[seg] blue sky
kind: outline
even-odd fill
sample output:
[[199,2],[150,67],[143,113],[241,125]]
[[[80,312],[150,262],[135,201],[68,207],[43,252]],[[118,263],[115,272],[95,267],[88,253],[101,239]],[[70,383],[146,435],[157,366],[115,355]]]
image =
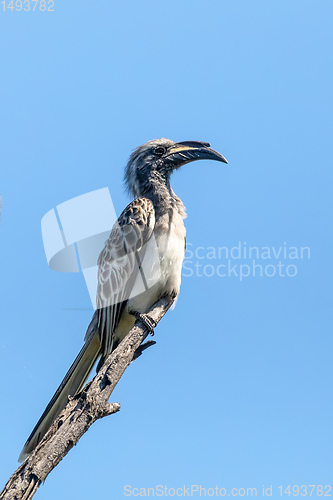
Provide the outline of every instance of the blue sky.
[[[82,273],[58,273],[47,268],[40,227],[42,217],[58,204],[100,188],[108,187],[118,215],[129,201],[122,184],[123,168],[132,149],[152,138],[208,141],[229,160],[229,165],[203,161],[184,166],[172,179],[173,188],[187,206],[187,238],[193,255],[186,264],[194,273],[183,277],[181,294],[174,312],[169,312],[155,331],[157,344],[128,369],[111,398],[122,405],[120,413],[96,423],[49,477],[35,497],[48,499],[97,498],[107,491],[110,498],[123,498],[125,485],[138,488],[200,485],[207,488],[256,488],[262,497],[262,486],[273,486],[273,498],[280,497],[278,485],[332,485],[333,448],[332,333],[331,307],[332,191],[331,145],[332,125],[332,3],[328,1],[263,2],[187,1],[93,2],[55,0],[53,12],[0,12],[1,68],[1,227],[1,339],[0,346],[2,391],[0,477],[3,485],[17,466],[17,457],[27,437],[79,349],[93,310]],[[228,265],[227,259],[209,259],[207,247],[236,247],[309,248],[310,258],[257,258],[255,264],[263,266],[263,276],[253,276],[251,259],[229,259],[239,275],[217,276],[218,265]],[[277,275],[278,263],[297,267],[295,277]],[[249,265],[251,275],[240,280],[239,265]],[[199,264],[206,268],[211,277],[196,275]]]

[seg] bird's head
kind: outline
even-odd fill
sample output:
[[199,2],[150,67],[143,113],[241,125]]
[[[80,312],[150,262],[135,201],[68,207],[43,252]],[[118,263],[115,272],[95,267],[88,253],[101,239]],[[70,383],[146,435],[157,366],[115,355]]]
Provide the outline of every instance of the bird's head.
[[210,143],[195,141],[184,141],[176,143],[168,139],[161,138],[161,139],[152,140],[134,150],[128,162],[125,172],[125,182],[128,189],[134,196],[139,196],[148,190],[152,182],[159,182],[168,183],[172,172],[187,163],[202,159],[209,159],[227,163],[227,160],[219,153],[210,148]]

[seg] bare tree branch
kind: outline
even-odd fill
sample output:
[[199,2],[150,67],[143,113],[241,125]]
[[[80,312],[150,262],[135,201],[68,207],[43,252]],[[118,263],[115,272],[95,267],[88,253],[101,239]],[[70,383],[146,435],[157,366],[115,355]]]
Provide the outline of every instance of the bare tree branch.
[[[147,327],[138,319],[130,332],[115,350],[108,356],[99,372],[85,387],[82,392],[70,400],[53,424],[43,439],[33,452],[13,474],[0,494],[0,500],[30,500],[34,495],[40,485],[57,465],[95,421],[119,411],[120,407],[119,403],[108,403],[109,398],[124,372],[133,360],[140,356],[145,349],[155,342],[149,341],[145,344],[141,345],[149,333]],[[154,304],[148,314],[157,324],[173,303],[173,297],[165,296]]]

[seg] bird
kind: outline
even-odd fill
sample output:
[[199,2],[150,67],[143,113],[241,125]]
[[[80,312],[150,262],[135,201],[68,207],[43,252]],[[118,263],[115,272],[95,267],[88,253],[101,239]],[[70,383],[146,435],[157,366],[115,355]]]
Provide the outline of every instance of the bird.
[[185,208],[181,200],[174,192],[170,183],[171,174],[187,163],[205,159],[228,163],[224,156],[211,148],[209,142],[189,141],[176,142],[163,138],[149,141],[133,151],[125,168],[124,180],[127,190],[135,198],[123,211],[114,225],[102,251],[98,258],[98,268],[96,302],[97,306],[86,333],[83,346],[27,440],[19,457],[19,462],[23,462],[37,446],[70,398],[79,393],[98,359],[97,372],[100,368],[108,355],[113,352],[134,325],[137,318],[141,319],[151,333],[156,326],[147,313],[158,299],[165,295],[170,297],[174,304],[180,291],[182,265],[186,246],[186,232],[183,220],[186,216]]

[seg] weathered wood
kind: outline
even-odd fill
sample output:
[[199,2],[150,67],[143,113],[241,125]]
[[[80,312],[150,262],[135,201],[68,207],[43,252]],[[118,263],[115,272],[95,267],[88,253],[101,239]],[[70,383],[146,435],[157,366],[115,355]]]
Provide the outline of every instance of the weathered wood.
[[[154,343],[148,342],[146,347],[141,345],[150,332],[139,318],[130,332],[114,351],[108,356],[103,365],[92,381],[85,386],[81,393],[69,400],[67,405],[57,418],[43,439],[32,453],[13,474],[0,494],[0,500],[30,500],[34,495],[40,485],[83,435],[96,420],[120,411],[120,403],[108,403],[108,401],[113,391],[126,369],[135,358],[142,354],[143,350]],[[148,314],[157,324],[173,303],[173,297],[164,296],[154,304]]]

